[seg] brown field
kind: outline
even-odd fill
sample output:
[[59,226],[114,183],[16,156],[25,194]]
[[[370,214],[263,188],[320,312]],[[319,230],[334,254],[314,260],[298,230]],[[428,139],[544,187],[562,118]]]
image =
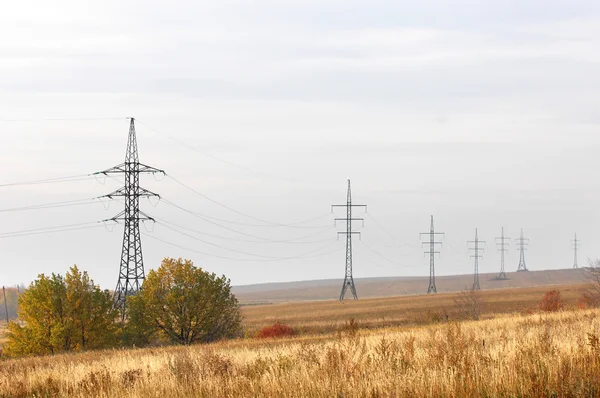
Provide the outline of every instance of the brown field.
[[275,341],[246,339],[202,346],[106,351],[0,361],[0,396],[20,397],[37,396],[106,397],[410,397],[465,397],[484,396],[507,397],[600,397],[600,344],[598,339],[600,328],[600,310],[572,310],[557,313],[526,315],[506,315],[486,320],[439,324],[409,328],[388,328],[373,330],[347,330],[334,335],[315,337],[305,336]]
[[[0,397],[48,396],[93,397],[358,397],[472,396],[600,397],[600,309],[578,310],[575,305],[582,285],[560,287],[567,310],[555,313],[532,313],[548,287],[481,291],[484,319],[477,321],[465,320],[463,308],[455,302],[456,293],[340,302],[331,301],[279,304],[244,307],[246,325],[252,330],[279,320],[307,334],[279,340],[247,338],[202,346],[112,350],[0,361]],[[358,319],[358,328],[347,325],[350,318]]]
[[[246,328],[251,335],[262,327],[278,322],[288,325],[302,333],[329,333],[335,330],[342,324],[352,318],[356,319],[365,328],[372,328],[392,326],[412,326],[444,321],[455,321],[464,319],[464,314],[455,301],[457,293],[447,293],[434,295],[407,296],[338,301],[339,300],[297,302],[246,306],[242,308]],[[552,289],[559,289],[567,307],[575,308],[585,284],[575,284],[577,285],[543,286],[524,288],[485,290],[480,291],[482,318],[488,318],[498,314],[523,313],[536,310],[545,292]]]

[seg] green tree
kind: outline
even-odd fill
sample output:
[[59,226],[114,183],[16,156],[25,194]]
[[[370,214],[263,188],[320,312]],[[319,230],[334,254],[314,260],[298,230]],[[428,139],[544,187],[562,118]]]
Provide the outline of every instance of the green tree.
[[124,326],[123,342],[125,345],[132,346],[142,347],[151,343],[158,333],[158,330],[146,308],[145,302],[142,296],[138,294],[127,298],[127,321]]
[[73,266],[64,278],[53,273],[49,278],[42,273],[19,298],[19,317],[24,325],[13,322],[9,322],[5,350],[6,354],[15,356],[53,354],[59,352],[109,347],[116,344],[118,328],[115,322],[117,314],[113,308],[111,295],[107,290],[103,291],[91,280],[86,272],[81,273],[77,267]]
[[189,260],[165,258],[159,268],[149,272],[140,293],[128,302],[129,330],[136,328],[142,335],[141,341],[155,331],[169,340],[181,344],[191,344],[195,342],[209,342],[224,338],[239,336],[241,332],[241,316],[237,299],[231,292],[230,281],[223,276],[218,277],[213,273],[208,273],[197,267]]

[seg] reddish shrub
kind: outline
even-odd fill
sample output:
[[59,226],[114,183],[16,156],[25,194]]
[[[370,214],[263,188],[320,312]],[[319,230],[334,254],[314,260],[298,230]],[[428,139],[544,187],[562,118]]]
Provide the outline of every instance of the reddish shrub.
[[581,310],[592,308],[593,306],[592,300],[588,297],[587,296],[584,296],[580,297],[577,303],[578,308]]
[[562,299],[558,290],[553,290],[547,292],[542,299],[539,306],[541,311],[552,312],[560,311],[563,307],[563,303]]
[[295,334],[294,330],[290,327],[278,322],[271,326],[267,326],[260,330],[257,336],[259,338],[275,338],[292,336]]

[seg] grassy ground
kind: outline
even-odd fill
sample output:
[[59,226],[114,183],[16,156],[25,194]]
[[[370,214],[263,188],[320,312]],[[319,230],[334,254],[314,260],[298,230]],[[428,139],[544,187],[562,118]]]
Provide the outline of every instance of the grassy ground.
[[558,313],[526,315],[501,315],[494,319],[445,323],[418,327],[359,330],[348,327],[336,335],[304,336],[276,341],[248,339],[202,346],[95,352],[0,361],[0,396],[20,397],[37,396],[104,397],[327,397],[461,397],[484,396],[507,397],[600,397],[600,310],[572,310]]
[[0,322],[0,347],[4,344],[5,340],[5,334],[4,334],[6,326],[6,322]]
[[[246,306],[242,308],[245,326],[250,335],[265,326],[278,322],[288,325],[301,333],[330,333],[351,318],[358,320],[364,328],[370,328],[390,326],[407,326],[422,325],[442,321],[454,321],[464,319],[464,310],[456,302],[457,293],[444,293],[446,294],[393,297],[340,301],[334,300]],[[545,292],[555,288],[559,289],[567,307],[575,307],[584,284],[558,286],[544,286],[524,288],[484,290],[480,291],[482,318],[488,318],[499,314],[516,313],[524,313],[536,309]]]

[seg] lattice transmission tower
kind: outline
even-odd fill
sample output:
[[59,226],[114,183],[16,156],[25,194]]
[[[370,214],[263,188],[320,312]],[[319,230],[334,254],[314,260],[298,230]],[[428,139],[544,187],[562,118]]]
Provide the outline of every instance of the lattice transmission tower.
[[523,233],[523,229],[521,229],[521,233],[520,238],[515,239],[517,243],[520,256],[519,263],[517,271],[518,272],[528,271],[525,260],[525,252],[529,243],[529,239],[528,238],[524,238]]
[[424,254],[430,254],[430,272],[429,285],[427,293],[437,293],[437,290],[435,280],[435,255],[441,253],[438,251],[436,251],[436,245],[442,245],[442,242],[436,240],[436,235],[444,235],[444,232],[434,232],[434,224],[433,215],[431,215],[431,220],[430,231],[420,234],[422,240],[423,235],[429,235],[429,240],[425,242],[422,242],[422,245],[429,245],[429,250],[424,252]]
[[352,247],[352,235],[356,234],[360,236],[360,232],[353,231],[352,226],[352,221],[360,221],[364,223],[364,218],[352,218],[352,207],[362,207],[367,208],[367,205],[358,205],[352,204],[351,193],[351,186],[349,178],[348,180],[347,203],[342,205],[332,205],[332,212],[334,207],[346,207],[346,218],[336,218],[334,222],[341,221],[346,221],[346,232],[338,232],[338,235],[346,235],[346,251],[345,274],[344,280],[339,299],[341,302],[344,299],[347,289],[350,288],[354,299],[359,299],[358,298],[353,278]]
[[578,249],[580,245],[580,240],[578,240],[577,235],[575,232],[575,238],[572,242],[573,247],[574,251],[574,261],[573,268],[578,268]]
[[472,290],[480,290],[479,275],[479,259],[483,257],[483,255],[479,253],[485,249],[479,246],[482,244],[485,245],[486,242],[479,240],[478,235],[478,231],[476,227],[475,236],[475,241],[469,241],[466,243],[474,245],[474,247],[468,249],[474,252],[471,256],[471,258],[474,258],[474,281],[473,285]]
[[505,253],[509,251],[507,247],[510,243],[510,238],[504,235],[504,229],[502,226],[502,232],[500,237],[495,237],[497,249],[500,253],[501,257],[501,267],[499,275],[496,279],[499,280],[508,280],[505,270]]
[[152,174],[159,173],[166,174],[162,170],[140,163],[139,158],[134,119],[131,117],[125,158],[125,162],[106,170],[96,173],[107,175],[124,174],[124,187],[104,196],[110,199],[117,197],[123,197],[125,201],[125,206],[124,210],[109,220],[117,222],[124,221],[124,233],[118,280],[115,290],[115,307],[119,308],[124,318],[125,314],[126,297],[135,294],[141,289],[145,276],[142,252],[140,230],[140,222],[155,220],[140,210],[140,197],[161,197],[139,186],[140,174]]

